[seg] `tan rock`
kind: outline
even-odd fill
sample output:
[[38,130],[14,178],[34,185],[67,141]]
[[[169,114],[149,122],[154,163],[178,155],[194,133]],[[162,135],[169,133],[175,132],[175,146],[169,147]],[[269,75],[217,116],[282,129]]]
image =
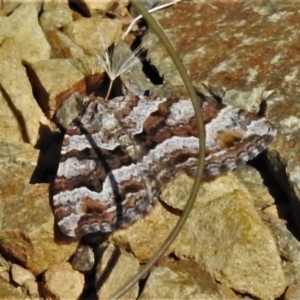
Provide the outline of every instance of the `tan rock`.
[[28,299],[27,296],[20,292],[11,284],[7,282],[7,281],[0,277],[0,299],[10,300],[14,300],[18,299],[19,300]]
[[81,58],[85,57],[84,51],[65,34],[59,30],[57,29],[52,29],[54,30],[49,30],[45,31],[45,34],[50,45],[51,45],[53,57],[58,58]]
[[96,16],[86,19],[80,19],[73,22],[64,27],[64,31],[68,36],[88,54],[93,55],[101,55],[104,50],[108,47],[114,42],[118,40],[122,33],[121,28],[122,25],[120,21],[116,19],[104,19],[100,16]]
[[265,219],[265,223],[270,229],[273,235],[276,240],[277,246],[281,256],[284,259],[283,268],[286,280],[288,285],[291,285],[296,282],[299,282],[300,278],[300,255],[299,257],[300,249],[300,244],[297,238],[294,237],[287,227],[286,222],[276,217],[272,216]]
[[2,200],[0,198],[0,231],[2,227],[2,224],[4,210],[4,204]]
[[0,255],[0,277],[1,277],[8,282],[10,281],[10,276],[9,272],[10,268],[10,264]]
[[10,270],[10,264],[6,261],[8,260],[5,260],[0,254],[0,265],[2,269],[2,270],[6,270],[6,271]]
[[40,26],[38,20],[38,4],[34,3],[24,3],[19,6],[14,11],[9,17],[9,23],[10,28],[7,30],[8,34],[7,37],[12,39],[15,46],[21,57],[23,61],[30,63],[34,63],[41,60],[50,59],[50,47]]
[[[136,274],[139,268],[139,263],[137,259],[131,254],[116,246],[109,244],[105,250],[97,267],[96,274],[96,280],[95,284],[97,292],[99,299],[107,299],[122,286]],[[138,284],[136,284],[119,299],[136,299],[138,294]]]
[[115,1],[116,0],[106,0],[98,1],[80,0],[77,5],[87,14],[90,15],[95,11],[100,14],[104,14],[108,12],[108,11]]
[[284,300],[296,300],[300,299],[300,286],[299,282],[296,282],[290,285],[285,293],[284,298]]
[[254,206],[258,209],[262,209],[271,205],[275,203],[273,198],[270,194],[267,187],[263,185],[263,180],[258,171],[256,170],[252,167],[246,165],[242,168],[237,168],[237,169],[233,171],[233,173],[248,190],[249,191],[254,202]]
[[40,21],[41,27],[45,30],[49,30],[63,27],[64,26],[73,21],[72,11],[70,8],[67,0],[61,0],[63,1],[55,2],[45,2],[43,6],[43,10],[41,15],[40,17]]
[[10,273],[9,275],[10,266],[8,262],[0,255],[0,277],[1,277],[8,282],[10,281]]
[[[246,91],[238,89],[227,90],[224,94],[222,101],[225,104],[244,109],[251,112],[258,114],[259,113],[261,104],[264,99],[264,95],[268,95],[269,94],[264,92],[266,92],[266,84],[262,84],[257,86],[250,90],[246,90]],[[256,72],[254,71],[253,75],[256,75]]]
[[9,31],[9,18],[7,17],[0,17],[0,43],[2,43],[2,42],[7,35]]
[[[52,59],[50,60],[45,60],[32,65],[30,71],[30,76],[35,87],[36,92],[36,96],[44,109],[52,116],[55,111],[59,106],[63,100],[69,96],[77,90],[81,88],[82,82],[84,82],[84,74],[77,69],[74,65],[71,60],[67,59]],[[60,97],[60,94],[66,91],[68,91],[64,97]]]
[[85,13],[89,15],[98,14],[104,14],[108,12],[108,11],[112,9],[112,10],[116,11],[116,13],[120,15],[124,14],[127,10],[126,7],[128,6],[129,2],[128,0],[103,0],[99,1],[85,0],[79,0],[77,4]]
[[[251,195],[244,185],[240,183],[232,173],[225,176],[221,176],[210,182],[202,184],[200,192],[193,209],[187,221],[175,242],[166,253],[174,252],[180,259],[187,258],[194,259],[214,278],[232,289],[264,299],[271,299],[281,295],[286,287],[286,283],[275,241],[268,228],[264,225],[256,211]],[[158,203],[148,216],[132,225],[127,229],[119,231],[113,234],[112,239],[129,249],[140,259],[149,259],[154,252],[164,241],[179,218]],[[194,180],[185,175],[180,175],[163,189],[161,197],[169,206],[181,209],[185,204]]]
[[209,277],[209,275],[203,271],[197,263],[192,261],[179,261],[174,265],[160,266],[156,268],[151,272],[144,288],[139,298],[140,300],[149,299],[190,299],[205,300],[209,299],[220,300],[236,300],[240,299],[234,294],[234,292],[224,286],[215,283],[213,279]]
[[48,122],[33,96],[31,86],[27,76],[25,67],[23,66],[16,46],[12,40],[5,40],[1,46],[0,51],[0,83],[2,88],[0,92],[0,103],[1,107],[0,118],[0,138],[5,139],[8,141],[20,141],[29,142],[35,145],[39,136],[40,123],[47,124]]
[[[161,203],[158,202],[150,212],[144,217],[128,227],[128,228],[120,230],[114,232],[110,238],[112,242],[122,246],[126,249],[130,249],[138,259],[139,261],[144,262],[149,260],[152,256],[162,245],[176,223],[178,219],[178,216],[174,215],[164,208]],[[170,250],[166,252],[166,255],[170,253]]]
[[0,277],[6,281],[9,282],[10,280],[10,275],[8,271],[2,269],[4,268],[0,267]]
[[270,216],[276,217],[279,218],[278,209],[276,205],[272,205],[268,207],[263,210],[263,212]]
[[0,9],[0,15],[2,16],[6,16],[10,14],[18,7],[20,3],[17,3],[14,1],[7,0],[3,0],[2,2],[3,4],[1,8]]
[[59,264],[50,266],[45,273],[43,279],[43,292],[44,296],[48,299],[53,299],[68,300],[77,299],[81,294],[83,290],[84,282],[84,276],[77,271],[73,270],[70,264],[66,262]]
[[[173,245],[175,253],[179,258],[193,258],[214,278],[232,289],[255,296],[262,299],[272,299],[281,295],[286,287],[286,283],[276,243],[270,231],[261,220],[254,207],[251,196],[232,174],[216,178],[213,182],[203,184],[202,188],[205,192],[198,197],[190,216]],[[193,182],[190,178],[190,187]]]
[[49,203],[49,189],[48,184],[29,184],[30,180],[38,159],[38,151],[34,149],[28,144],[15,145],[2,142],[0,145],[0,165],[2,166],[0,170],[0,190],[2,191],[1,198],[4,204],[4,208],[2,229],[0,232],[0,240],[1,248],[19,261],[31,272],[35,275],[42,273],[50,265],[68,260],[76,248],[77,243],[71,243],[65,240],[63,244],[56,243],[54,239],[54,218]]
[[[254,204],[250,194],[247,188],[231,173],[227,173],[214,179],[213,181],[209,182],[204,182],[200,184],[199,194],[195,202],[195,206],[201,206],[206,204],[226,194],[231,193],[238,190],[246,195],[245,202],[250,205]],[[178,176],[168,184],[163,187],[161,194],[161,199],[170,206],[181,210],[185,207],[189,194],[192,188],[193,179],[184,174]]]
[[25,282],[29,280],[35,281],[35,277],[32,273],[20,266],[16,264],[13,264],[11,268],[11,272],[12,278],[14,282],[20,285],[24,285]]
[[35,297],[39,297],[39,292],[38,283],[34,280],[27,280],[24,284],[24,288],[25,288],[28,294],[29,295]]
[[54,242],[53,225],[53,221],[42,225],[34,231],[30,232],[25,235],[23,231],[17,230],[12,231],[4,230],[0,233],[0,243],[3,249],[11,255],[20,261],[35,275],[37,275],[41,273],[51,265],[55,263],[59,263],[68,260],[76,248],[76,243],[71,243],[60,245]]

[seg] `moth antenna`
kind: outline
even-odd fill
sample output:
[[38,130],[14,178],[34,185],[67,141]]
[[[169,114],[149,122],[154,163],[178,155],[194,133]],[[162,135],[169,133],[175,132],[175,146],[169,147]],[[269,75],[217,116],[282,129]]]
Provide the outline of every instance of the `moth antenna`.
[[[157,6],[147,11],[150,13],[151,13],[164,8],[172,5],[177,3],[181,1],[182,0],[173,0],[173,1]],[[131,30],[135,23],[143,17],[142,15],[137,16],[139,17],[134,18],[130,24],[127,29],[123,34],[121,37],[122,40],[126,39],[125,38]]]

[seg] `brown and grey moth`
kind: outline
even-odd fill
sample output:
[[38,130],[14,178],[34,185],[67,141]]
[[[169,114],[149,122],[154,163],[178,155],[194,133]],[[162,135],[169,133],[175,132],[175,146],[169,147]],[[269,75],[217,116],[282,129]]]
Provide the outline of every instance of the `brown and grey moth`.
[[[106,101],[100,98],[94,98],[87,102],[79,116],[68,126],[62,145],[60,161],[53,189],[53,204],[56,221],[64,234],[73,237],[78,237],[95,232],[111,232],[131,223],[149,211],[157,200],[161,186],[169,181],[179,172],[185,172],[192,177],[196,173],[197,157],[199,149],[194,111],[190,100],[165,98],[154,98],[143,96],[123,96]],[[206,134],[204,180],[243,165],[263,151],[276,135],[276,130],[265,118],[261,118],[252,113],[221,104],[203,102],[201,106]]]

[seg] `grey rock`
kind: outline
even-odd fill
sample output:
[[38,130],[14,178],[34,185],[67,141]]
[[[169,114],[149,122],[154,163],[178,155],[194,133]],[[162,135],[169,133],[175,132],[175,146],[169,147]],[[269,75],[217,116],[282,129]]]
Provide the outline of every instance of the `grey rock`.
[[72,268],[78,271],[83,272],[89,271],[93,268],[95,261],[95,256],[92,248],[88,246],[83,245],[77,248],[71,261]]

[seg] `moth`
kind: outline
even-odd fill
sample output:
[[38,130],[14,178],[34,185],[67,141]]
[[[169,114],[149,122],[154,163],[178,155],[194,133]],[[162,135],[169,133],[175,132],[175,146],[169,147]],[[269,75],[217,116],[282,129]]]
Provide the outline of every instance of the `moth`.
[[[194,110],[189,99],[155,98],[144,96],[122,96],[106,101],[100,98],[89,98],[85,101],[80,115],[68,126],[63,141],[59,166],[53,188],[53,202],[54,214],[58,225],[63,233],[71,237],[78,237],[95,232],[110,232],[130,224],[148,212],[157,200],[161,186],[168,182],[179,172],[184,172],[191,176],[195,174],[197,167],[197,157],[199,148]],[[276,130],[267,120],[247,111],[217,103],[200,102],[206,131],[205,162],[204,180],[243,165],[263,151],[276,135]]]

